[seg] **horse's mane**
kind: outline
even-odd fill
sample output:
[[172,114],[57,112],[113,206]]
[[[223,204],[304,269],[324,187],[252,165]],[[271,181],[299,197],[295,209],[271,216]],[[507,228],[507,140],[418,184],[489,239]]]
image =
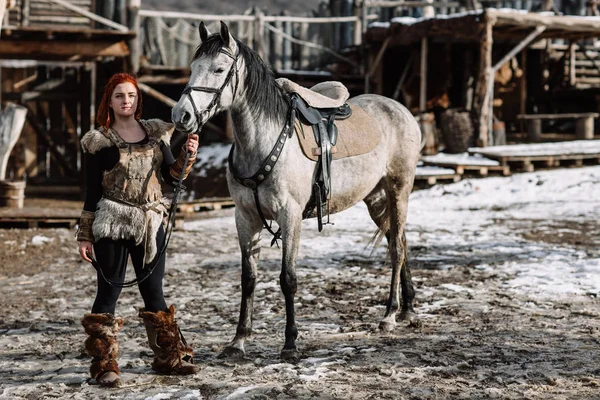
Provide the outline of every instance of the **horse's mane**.
[[[276,120],[286,113],[289,107],[289,103],[283,91],[276,82],[272,71],[265,63],[256,52],[236,38],[235,40],[239,50],[239,56],[243,58],[246,68],[246,76],[244,84],[248,104],[253,114],[262,114],[266,118]],[[216,56],[224,45],[224,42],[218,34],[213,34],[206,39],[195,51],[193,58],[194,61],[203,55],[212,56]]]

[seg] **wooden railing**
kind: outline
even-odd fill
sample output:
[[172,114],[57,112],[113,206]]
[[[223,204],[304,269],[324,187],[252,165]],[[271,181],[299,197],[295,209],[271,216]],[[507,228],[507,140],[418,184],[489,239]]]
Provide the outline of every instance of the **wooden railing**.
[[362,20],[359,16],[339,17],[317,17],[267,16],[259,12],[253,15],[218,15],[140,10],[138,28],[139,52],[145,63],[144,67],[152,69],[172,69],[188,67],[193,50],[199,45],[198,23],[203,20],[211,33],[219,30],[219,20],[227,23],[232,34],[257,51],[263,59],[270,63],[275,70],[306,70],[320,65],[327,59],[348,64],[353,68],[359,68],[355,61],[340,54],[339,48],[360,45],[362,38]]

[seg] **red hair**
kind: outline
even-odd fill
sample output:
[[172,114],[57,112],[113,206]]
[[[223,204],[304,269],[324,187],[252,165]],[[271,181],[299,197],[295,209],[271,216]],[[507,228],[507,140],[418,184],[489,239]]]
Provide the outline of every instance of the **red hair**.
[[142,99],[140,90],[137,83],[137,79],[132,75],[125,73],[117,73],[111,77],[105,87],[104,93],[97,112],[96,120],[97,124],[108,129],[115,120],[114,112],[109,106],[112,94],[118,84],[128,82],[133,84],[137,92],[137,106],[134,117],[137,121],[141,118],[142,110]]

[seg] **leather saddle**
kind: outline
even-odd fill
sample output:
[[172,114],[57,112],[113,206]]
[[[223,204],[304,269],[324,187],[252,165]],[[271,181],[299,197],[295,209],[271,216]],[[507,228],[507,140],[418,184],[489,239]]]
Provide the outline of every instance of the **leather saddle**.
[[304,124],[311,125],[317,147],[312,149],[312,155],[317,157],[317,167],[313,184],[313,192],[303,214],[305,218],[312,214],[315,207],[318,223],[318,228],[321,232],[323,225],[323,216],[331,191],[331,163],[338,136],[338,130],[334,121],[345,119],[351,116],[352,110],[346,102],[349,96],[347,89],[340,82],[324,82],[310,89],[304,88],[288,80],[281,79],[277,81],[286,91],[291,92],[290,96],[295,106],[298,117]]

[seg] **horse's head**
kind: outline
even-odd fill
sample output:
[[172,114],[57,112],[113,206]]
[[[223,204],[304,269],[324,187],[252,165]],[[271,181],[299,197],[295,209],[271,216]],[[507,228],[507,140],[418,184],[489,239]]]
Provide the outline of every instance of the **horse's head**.
[[212,116],[221,111],[228,109],[234,101],[240,80],[238,68],[239,50],[237,42],[231,35],[227,26],[222,21],[219,34],[210,35],[204,23],[199,26],[201,44],[195,52],[191,66],[191,73],[189,81],[178,102],[172,109],[172,121],[175,125],[176,129],[182,132],[194,132],[199,130]]

